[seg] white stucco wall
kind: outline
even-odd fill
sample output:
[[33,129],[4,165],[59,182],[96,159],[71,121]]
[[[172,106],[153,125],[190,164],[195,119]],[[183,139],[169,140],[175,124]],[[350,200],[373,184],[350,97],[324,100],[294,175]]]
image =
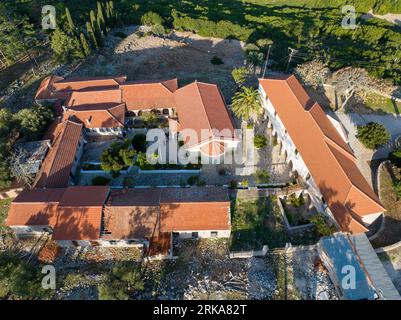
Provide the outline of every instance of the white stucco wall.
[[198,238],[212,238],[211,232],[217,232],[217,236],[214,238],[229,238],[231,233],[230,230],[204,230],[198,231],[200,230],[195,230],[191,231],[187,230],[184,231],[174,230],[174,233],[179,233],[179,238],[185,239],[192,238],[193,238],[192,233],[193,232],[197,232],[198,234]]

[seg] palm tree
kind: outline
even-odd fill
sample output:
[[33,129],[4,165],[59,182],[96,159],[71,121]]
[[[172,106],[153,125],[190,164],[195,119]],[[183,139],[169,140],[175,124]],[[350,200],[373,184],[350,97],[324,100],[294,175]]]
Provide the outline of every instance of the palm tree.
[[241,91],[235,93],[232,99],[232,110],[237,117],[247,121],[252,118],[255,122],[258,117],[263,111],[259,94],[258,90],[251,87],[243,87]]

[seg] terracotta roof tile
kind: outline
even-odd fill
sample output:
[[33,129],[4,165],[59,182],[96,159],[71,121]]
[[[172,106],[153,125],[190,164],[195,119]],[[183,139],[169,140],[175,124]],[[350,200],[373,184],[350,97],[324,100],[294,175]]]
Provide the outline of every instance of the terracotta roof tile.
[[192,188],[138,188],[126,190],[113,191],[107,203],[105,214],[105,229],[112,234],[106,237],[112,239],[137,239],[154,236],[161,232],[175,230],[225,230],[230,229],[230,219],[229,215],[230,203],[226,189],[217,187],[210,187],[200,188],[194,187]]
[[117,88],[118,89],[107,90],[73,91],[70,96],[65,105],[68,108],[76,110],[95,110],[103,108],[108,108],[113,107],[122,103],[121,95],[121,91]]
[[15,198],[13,202],[11,203],[6,222],[7,226],[35,226],[33,225],[45,226],[49,225],[53,227],[57,219],[57,206],[65,189],[59,188],[61,189],[39,189],[25,190]]
[[122,93],[122,99],[126,104],[128,110],[141,110],[159,108],[166,108],[175,106],[173,91],[170,89],[175,89],[176,83],[176,79],[163,82],[142,82],[126,83],[120,86]]
[[97,207],[72,207],[58,208],[58,216],[56,224],[54,225],[52,237],[53,240],[98,240],[100,237],[102,213],[102,206]]
[[[349,147],[342,141],[341,137],[327,118],[319,105],[311,100],[301,85],[293,75],[287,77],[264,79],[259,80],[261,86],[274,106],[280,119],[285,127],[326,201],[338,223],[344,231],[359,232],[364,228],[356,219],[361,219],[365,215],[382,212],[385,210],[357,167],[355,157]],[[352,197],[348,196],[352,188]]]
[[37,188],[42,188],[67,187],[68,185],[70,174],[74,160],[79,141],[80,141],[82,130],[82,124],[78,124],[71,121],[63,121],[63,127],[55,138],[52,146],[42,164],[41,170],[39,172],[34,185]]
[[92,78],[76,77],[77,78],[70,77],[72,78],[64,79],[60,80],[53,83],[55,90],[64,91],[68,91],[85,90],[90,89],[94,87],[118,87],[120,84],[125,82],[126,77],[90,77]]
[[65,191],[59,203],[59,207],[100,207],[104,204],[109,193],[109,186],[69,186]]

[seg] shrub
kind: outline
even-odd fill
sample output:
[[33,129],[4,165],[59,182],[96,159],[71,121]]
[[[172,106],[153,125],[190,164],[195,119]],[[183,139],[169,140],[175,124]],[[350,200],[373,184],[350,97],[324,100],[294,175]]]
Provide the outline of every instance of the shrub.
[[141,116],[140,118],[144,121],[146,125],[152,127],[152,126],[156,126],[158,122],[159,118],[155,113],[151,112],[144,112]]
[[267,142],[267,140],[265,136],[258,134],[254,136],[254,146],[258,149],[260,149],[266,146]]
[[117,142],[111,144],[109,148],[103,151],[101,158],[101,167],[103,170],[110,171],[118,172],[124,168],[132,165],[134,156],[136,155],[136,151],[130,148],[131,143],[128,140],[123,143]]
[[397,200],[401,199],[401,180],[397,181],[394,181],[393,184],[393,188],[397,198]]
[[154,12],[150,11],[146,13],[141,17],[141,22],[143,25],[152,26],[159,25],[163,25],[164,20],[163,19],[160,15]]
[[361,141],[363,145],[369,149],[376,149],[382,145],[386,144],[390,140],[391,136],[390,134],[383,125],[375,122],[371,122],[366,125],[357,127],[357,138]]
[[237,67],[239,68],[234,68],[231,73],[232,76],[237,86],[241,86],[246,80],[247,76],[247,69],[244,67]]
[[266,170],[261,169],[257,169],[257,170],[254,175],[255,177],[256,183],[261,184],[265,184],[269,183],[271,177],[268,171]]
[[108,185],[110,181],[110,179],[106,177],[102,176],[97,176],[92,179],[92,185],[99,186],[101,186]]
[[165,28],[161,25],[155,25],[153,26],[152,27],[152,33],[158,36],[162,36],[166,35],[167,32]]
[[300,207],[305,204],[305,200],[302,194],[299,195],[299,197],[296,197],[296,194],[294,193],[289,196],[289,200],[292,206],[296,207]]
[[138,152],[146,152],[147,141],[146,140],[146,135],[144,134],[136,134],[133,139],[132,142],[133,148]]
[[336,230],[337,229],[333,226],[329,226],[326,221],[323,215],[319,213],[319,214],[313,216],[309,219],[311,223],[313,223],[316,229],[320,236],[327,236],[333,234]]
[[235,180],[231,180],[229,186],[230,189],[236,189],[238,186],[238,182]]
[[206,181],[202,180],[198,180],[196,184],[197,186],[202,187],[206,185]]
[[241,186],[244,187],[248,187],[249,184],[247,179],[244,178],[241,182]]
[[107,273],[107,277],[106,281],[98,286],[99,298],[101,300],[126,300],[129,298],[130,294],[135,293],[144,289],[144,285],[139,268],[131,263],[133,262],[125,261],[124,262],[120,262],[112,268],[111,272]]
[[42,266],[38,265],[35,266],[28,263],[22,259],[13,252],[9,251],[4,251],[0,253],[0,299],[5,298],[15,299],[17,300],[24,299],[24,300],[49,298],[52,290],[46,290],[42,288],[41,283],[43,276],[40,272]]
[[192,176],[188,178],[187,183],[191,186],[192,186],[199,183],[199,177],[197,176]]
[[389,158],[392,163],[396,166],[400,168],[401,166],[401,149],[397,149],[389,154]]
[[253,129],[254,127],[255,126],[251,123],[248,123],[247,125],[247,129]]
[[213,65],[219,65],[224,64],[223,60],[217,56],[216,55],[212,57],[210,61]]

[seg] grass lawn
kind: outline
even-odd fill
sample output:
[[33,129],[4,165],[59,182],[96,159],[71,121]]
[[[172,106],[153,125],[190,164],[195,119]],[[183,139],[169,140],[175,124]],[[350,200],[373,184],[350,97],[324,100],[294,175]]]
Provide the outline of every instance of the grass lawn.
[[250,200],[237,199],[236,203],[232,203],[232,223],[231,244],[230,249],[234,251],[243,250],[261,250],[262,246],[267,244],[269,248],[276,247],[284,247],[288,239],[279,215],[278,208],[276,208],[276,202],[274,198],[261,198]]
[[401,200],[397,198],[393,188],[392,182],[394,177],[400,180],[401,174],[395,168],[383,166],[382,168],[380,186],[381,188],[380,193],[382,202],[387,211],[384,218],[385,220],[385,228],[382,232],[379,237],[372,242],[374,247],[380,247],[390,245],[401,240]]
[[397,102],[393,101],[389,98],[383,97],[374,93],[370,93],[364,102],[365,106],[374,111],[380,113],[391,113],[400,114],[401,106],[401,102]]
[[232,203],[232,214],[231,219],[232,223],[230,247],[231,251],[261,250],[263,245],[268,245],[269,249],[282,248],[289,242],[293,245],[308,245],[316,243],[320,237],[316,230],[314,229],[298,234],[289,235],[286,231],[277,204],[277,199],[275,196],[266,198],[262,197],[257,199],[238,199]]

